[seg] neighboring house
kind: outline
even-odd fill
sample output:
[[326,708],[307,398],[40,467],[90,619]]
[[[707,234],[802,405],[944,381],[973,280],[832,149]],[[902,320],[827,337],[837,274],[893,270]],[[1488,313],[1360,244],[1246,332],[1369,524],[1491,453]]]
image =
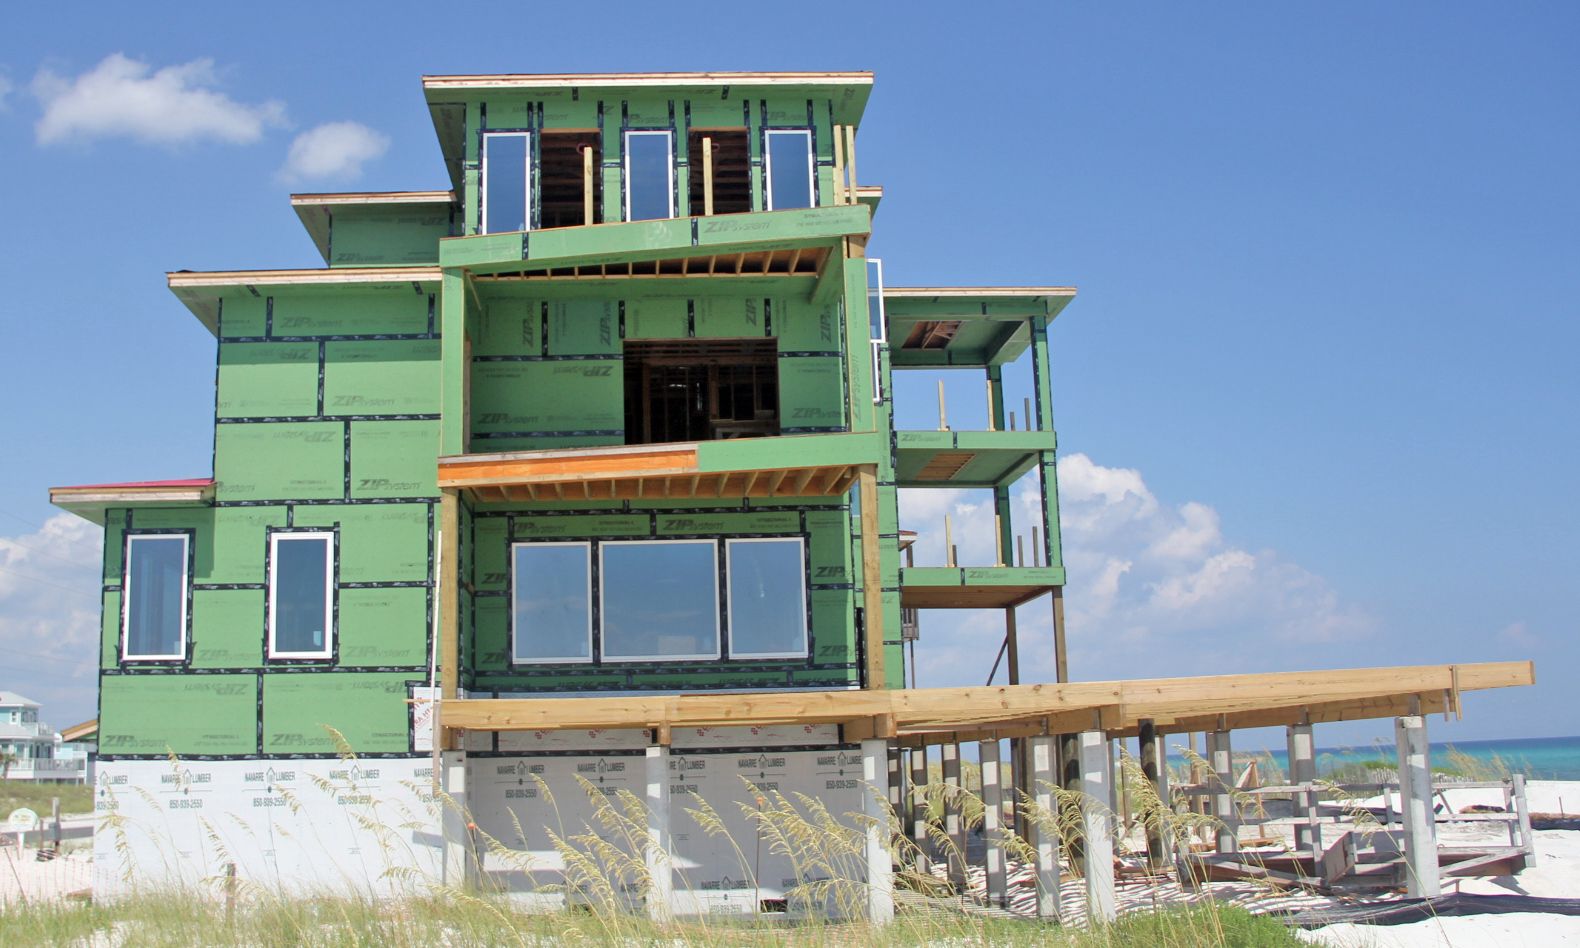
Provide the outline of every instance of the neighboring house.
[[39,704],[13,692],[0,691],[0,768],[6,779],[46,782],[83,782],[86,778],[88,767],[85,757],[63,744],[61,737],[47,724],[39,720]]
[[[645,756],[672,773],[671,793],[705,792],[738,834],[742,775],[771,789],[814,793],[836,812],[862,809],[860,739],[825,712],[768,726],[670,728],[664,696],[720,692],[741,709],[827,692],[904,688],[918,609],[1051,607],[1059,672],[1063,676],[1062,586],[1047,329],[1075,292],[1066,287],[886,288],[865,250],[882,189],[855,184],[855,137],[873,80],[868,72],[429,77],[423,81],[451,190],[292,196],[325,269],[169,273],[169,287],[217,342],[213,477],[55,488],[53,501],[105,527],[99,729],[99,807],[123,815],[139,884],[215,874],[210,832],[221,834],[243,878],[388,891],[405,868],[453,879],[455,832],[442,849],[432,790],[442,749],[445,790],[468,803],[478,828],[525,852],[550,852],[549,828],[578,829],[592,811],[577,777],[643,794]],[[900,488],[978,488],[997,525],[969,541],[997,555],[901,568]],[[974,371],[988,389],[975,431],[895,429],[891,373],[905,368]],[[757,887],[746,885],[728,845],[698,832],[676,846],[691,863],[692,908],[783,898],[797,871],[765,848]],[[516,698],[614,696],[642,720],[622,728],[538,729]],[[101,831],[99,893],[125,886],[121,850]],[[1009,485],[1029,473],[1047,498],[1038,509],[1011,505]],[[1004,366],[1030,363],[1019,389],[1005,391]],[[961,269],[995,251],[960,242]]]

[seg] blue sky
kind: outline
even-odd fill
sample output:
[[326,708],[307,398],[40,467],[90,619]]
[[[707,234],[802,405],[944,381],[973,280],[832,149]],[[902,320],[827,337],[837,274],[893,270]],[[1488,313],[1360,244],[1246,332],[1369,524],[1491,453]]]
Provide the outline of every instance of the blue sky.
[[[208,474],[214,341],[163,287],[165,270],[321,266],[285,199],[289,191],[446,187],[417,78],[424,73],[709,69],[873,69],[878,76],[859,143],[862,179],[887,187],[873,245],[891,284],[1077,284],[1081,294],[1054,327],[1054,390],[1064,476],[1073,673],[1085,678],[1517,658],[1538,660],[1537,688],[1468,698],[1466,719],[1433,735],[1465,738],[1580,733],[1566,687],[1580,659],[1573,608],[1580,514],[1571,486],[1580,456],[1580,327],[1580,10],[1565,4],[1126,5],[850,7],[833,16],[697,6],[349,5],[272,3],[266,15],[212,4],[167,4],[159,17],[108,4],[66,15],[34,4],[12,11],[0,48],[0,162],[11,229],[0,264],[8,291],[0,368],[13,400],[0,422],[0,686],[34,695],[57,724],[92,716],[95,538],[47,506],[49,485]],[[964,613],[924,625],[922,685],[984,679],[997,617]],[[934,527],[945,509],[969,524],[979,497],[906,497],[907,526]],[[929,377],[904,380],[902,422],[926,426],[935,416]],[[1035,674],[1047,623],[1039,606],[1021,619]],[[964,425],[981,387],[952,379],[951,417]],[[1330,739],[1363,740],[1381,725],[1333,727]]]

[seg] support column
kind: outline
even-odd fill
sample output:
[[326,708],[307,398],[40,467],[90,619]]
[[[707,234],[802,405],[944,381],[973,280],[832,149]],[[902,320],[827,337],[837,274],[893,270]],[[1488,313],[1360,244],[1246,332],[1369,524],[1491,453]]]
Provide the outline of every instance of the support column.
[[1138,740],[1141,769],[1152,791],[1157,797],[1157,810],[1148,816],[1144,815],[1143,819],[1149,863],[1154,869],[1167,863],[1165,848],[1167,797],[1160,790],[1160,776],[1162,769],[1160,762],[1161,743],[1152,720],[1144,719],[1139,722]]
[[1215,828],[1217,851],[1221,854],[1238,852],[1238,825],[1231,791],[1235,783],[1232,764],[1232,747],[1229,730],[1210,733],[1209,737],[1210,761],[1217,789],[1213,795],[1213,815],[1217,824]]
[[1106,807],[1112,775],[1106,735],[1100,731],[1089,731],[1079,734],[1080,766],[1082,781],[1082,820],[1084,844],[1083,862],[1089,923],[1100,924],[1111,922],[1117,918],[1110,815]]
[[[1315,779],[1314,739],[1311,724],[1292,725],[1287,728],[1287,754],[1289,765],[1288,783],[1297,786],[1311,784]],[[1294,847],[1297,851],[1310,852],[1316,857],[1317,841],[1308,822],[1314,811],[1314,795],[1312,790],[1296,791],[1292,796],[1294,817],[1301,821],[1294,824]]]
[[1065,627],[1064,606],[1062,587],[1055,587],[1052,592],[1052,613],[1055,644],[1055,662],[1056,682],[1060,683],[1069,682]]
[[874,925],[882,925],[892,921],[894,912],[893,885],[893,869],[888,845],[890,828],[889,811],[886,805],[888,794],[888,755],[889,741],[884,738],[861,741],[863,779],[867,785],[863,793],[863,814],[866,824],[867,920]]
[[441,829],[443,844],[442,882],[446,885],[457,889],[468,890],[474,889],[477,879],[477,855],[472,827],[467,785],[466,751],[447,751],[440,752],[440,783],[444,795],[441,804]]
[[443,490],[439,505],[439,561],[441,575],[438,579],[438,604],[440,641],[438,650],[440,698],[434,705],[433,712],[439,725],[435,752],[452,749],[457,743],[456,732],[442,725],[444,702],[458,698],[460,677],[459,562],[459,497],[455,490]]
[[868,689],[882,689],[887,687],[886,674],[881,564],[879,535],[880,519],[875,466],[863,466],[858,474],[860,513],[860,546],[862,567],[865,669],[863,686]]
[[1434,816],[1432,809],[1432,790],[1427,738],[1424,715],[1397,717],[1395,726],[1401,796],[1401,818],[1404,839],[1407,895],[1413,898],[1432,898],[1440,895],[1439,868]]
[[1053,787],[1056,781],[1055,766],[1057,757],[1054,736],[1041,736],[1027,739],[1029,747],[1031,795],[1042,822],[1029,822],[1030,842],[1036,854],[1037,913],[1040,918],[1057,918],[1061,915],[1058,855],[1056,834],[1057,816]]
[[982,785],[983,819],[983,835],[985,846],[985,891],[987,904],[1002,908],[1007,902],[1007,876],[1003,838],[1002,814],[1003,795],[1000,741],[995,739],[979,742]]
[[649,918],[657,923],[671,919],[673,907],[673,874],[669,812],[669,746],[655,744],[647,747],[645,763],[645,796],[648,837],[644,855],[648,881],[646,905]]
[[[1060,752],[1062,770],[1061,783],[1067,794],[1078,795],[1084,791],[1082,772],[1080,734],[1066,734],[1060,736]],[[1082,859],[1085,847],[1081,837],[1077,834],[1074,839],[1068,841],[1068,856],[1071,860]],[[1066,799],[1078,799],[1078,796],[1067,796]],[[1073,817],[1066,825],[1074,822]]]
[[905,805],[904,790],[904,781],[901,762],[901,750],[898,745],[891,745],[887,752],[887,782],[888,790],[887,797],[890,808],[895,815],[902,819]]
[[1176,839],[1172,821],[1175,814],[1174,804],[1171,794],[1171,782],[1166,735],[1160,733],[1156,735],[1154,746],[1158,769],[1153,785],[1161,810],[1160,816],[1164,821],[1161,839],[1164,865],[1171,863],[1174,857]]
[[966,852],[966,835],[961,813],[961,792],[962,788],[959,752],[959,745],[952,740],[942,745],[942,771],[945,788],[944,827],[945,833],[950,842],[949,851],[946,855],[949,882],[963,891],[967,882],[965,858]]
[[911,841],[916,848],[915,871],[921,875],[930,871],[930,861],[927,855],[929,844],[927,829],[927,806],[926,789],[929,783],[927,760],[927,748],[925,744],[912,749],[910,762],[911,766]]

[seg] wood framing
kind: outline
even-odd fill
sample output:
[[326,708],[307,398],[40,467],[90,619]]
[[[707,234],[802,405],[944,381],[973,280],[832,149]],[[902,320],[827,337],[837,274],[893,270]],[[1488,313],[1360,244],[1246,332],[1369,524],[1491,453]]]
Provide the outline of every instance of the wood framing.
[[861,547],[863,592],[865,673],[863,680],[868,689],[885,688],[884,633],[882,586],[880,578],[879,517],[877,497],[876,471],[875,467],[863,467],[858,473],[861,526]]
[[1096,728],[1112,734],[1135,731],[1143,719],[1151,719],[1159,731],[1184,732],[1209,714],[1225,728],[1299,723],[1305,718],[1330,720],[1395,716],[1398,702],[1418,701],[1423,712],[1446,706],[1444,696],[1457,672],[1462,692],[1534,684],[1534,667],[1529,661],[1456,665],[1440,665],[971,688],[772,692],[727,694],[633,695],[605,698],[467,699],[444,702],[441,712],[444,727],[484,730],[749,726],[784,724],[838,723],[847,725],[847,733],[861,735],[892,722],[896,738],[946,733],[956,740],[981,739],[976,735],[1025,736]]

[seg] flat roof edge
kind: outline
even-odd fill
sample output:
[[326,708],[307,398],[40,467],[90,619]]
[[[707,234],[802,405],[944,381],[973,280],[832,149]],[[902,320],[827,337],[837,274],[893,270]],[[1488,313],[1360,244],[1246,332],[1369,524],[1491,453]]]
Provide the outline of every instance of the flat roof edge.
[[1005,297],[1018,298],[1044,296],[1074,297],[1077,293],[1077,288],[1072,286],[1005,286],[951,287],[907,287],[885,286],[883,290],[884,297],[909,298],[950,297]]
[[758,86],[763,85],[832,85],[873,84],[873,72],[867,71],[817,72],[653,72],[631,73],[426,75],[421,79],[425,90],[458,90],[492,88],[603,87],[611,88],[651,86],[714,85]]
[[419,267],[360,267],[238,271],[173,271],[166,274],[168,286],[173,290],[205,289],[253,285],[327,285],[361,283],[440,282],[442,270],[436,266]]
[[355,205],[446,203],[453,203],[456,198],[454,190],[426,190],[420,191],[370,192],[293,193],[288,197],[292,206]]

